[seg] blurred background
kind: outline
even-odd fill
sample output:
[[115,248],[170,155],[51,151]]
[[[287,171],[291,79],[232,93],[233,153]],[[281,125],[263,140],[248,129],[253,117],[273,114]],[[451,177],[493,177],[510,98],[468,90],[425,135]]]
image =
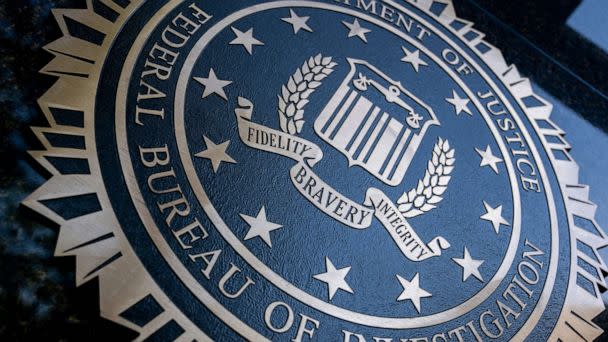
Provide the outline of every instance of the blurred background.
[[[41,184],[48,175],[31,161],[25,151],[40,147],[28,127],[32,125],[42,126],[46,124],[35,100],[55,81],[53,77],[38,74],[38,70],[50,61],[51,55],[41,49],[45,44],[60,37],[60,32],[51,14],[51,8],[83,8],[85,0],[0,0],[0,341],[78,341],[111,338],[117,341],[130,340],[136,337],[131,331],[99,317],[98,288],[96,281],[91,281],[77,289],[74,284],[74,258],[53,258],[53,253],[58,231],[55,225],[20,205],[21,201]],[[591,199],[600,206],[596,218],[601,227],[608,229],[608,73],[608,0],[454,0],[458,15],[474,22],[476,28],[487,35],[487,41],[501,49],[508,62],[516,64],[522,73],[533,80],[537,92],[555,105],[552,119],[567,132],[567,139],[574,147],[572,154],[581,167],[581,182],[591,185]],[[603,314],[595,322],[608,331],[608,314]],[[608,250],[601,253],[608,261]],[[608,340],[607,333],[601,339]]]

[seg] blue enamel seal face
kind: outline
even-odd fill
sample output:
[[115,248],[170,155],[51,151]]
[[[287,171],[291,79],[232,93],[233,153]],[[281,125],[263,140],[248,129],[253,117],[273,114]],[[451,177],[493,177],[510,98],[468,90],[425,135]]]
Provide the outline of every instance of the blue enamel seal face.
[[[561,133],[549,120],[550,106],[531,92],[530,86],[468,22],[455,18],[451,4],[340,0],[255,2],[149,1],[131,8],[109,43],[99,74],[90,118],[92,159],[102,181],[97,193],[103,209],[112,213],[117,225],[111,236],[121,241],[119,257],[131,260],[115,268],[135,287],[146,288],[121,297],[128,307],[116,314],[148,333],[168,339],[186,336],[223,340],[428,341],[542,340],[570,335],[591,336],[596,332],[569,323],[576,316],[579,324],[589,323],[596,311],[571,304],[575,295],[597,300],[602,264],[592,243],[575,234],[577,218],[593,225],[592,215],[574,214],[564,196],[569,185],[563,182],[567,161],[555,157]],[[152,317],[168,316],[162,327],[151,327]],[[580,185],[571,197],[587,196]],[[99,267],[109,269],[113,260]]]

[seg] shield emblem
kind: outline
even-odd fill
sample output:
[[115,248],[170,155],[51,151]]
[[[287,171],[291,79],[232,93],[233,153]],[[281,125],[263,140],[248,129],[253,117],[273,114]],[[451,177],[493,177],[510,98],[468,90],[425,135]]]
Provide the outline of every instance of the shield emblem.
[[376,67],[365,61],[349,58],[350,71],[334,95],[327,104],[315,122],[315,131],[322,139],[345,155],[348,159],[350,167],[358,165],[383,182],[391,186],[397,186],[401,183],[419,145],[429,127],[440,124],[431,108],[411,93],[399,82],[394,81]]

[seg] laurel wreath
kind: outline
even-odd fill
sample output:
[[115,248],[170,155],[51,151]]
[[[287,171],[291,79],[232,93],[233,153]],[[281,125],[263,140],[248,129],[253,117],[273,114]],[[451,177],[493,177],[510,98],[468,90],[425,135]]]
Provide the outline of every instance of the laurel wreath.
[[435,208],[437,204],[443,200],[442,196],[447,189],[455,163],[455,150],[450,148],[449,141],[439,138],[433,149],[432,158],[428,162],[424,177],[418,181],[417,186],[409,191],[404,193],[397,201],[399,211],[407,218],[411,218],[425,213]]
[[308,97],[322,84],[321,81],[332,73],[337,63],[332,62],[332,57],[323,57],[320,53],[304,62],[302,66],[291,76],[286,84],[282,86],[282,91],[278,98],[278,111],[281,130],[293,135],[300,133],[305,122],[304,117],[304,108],[309,102]]

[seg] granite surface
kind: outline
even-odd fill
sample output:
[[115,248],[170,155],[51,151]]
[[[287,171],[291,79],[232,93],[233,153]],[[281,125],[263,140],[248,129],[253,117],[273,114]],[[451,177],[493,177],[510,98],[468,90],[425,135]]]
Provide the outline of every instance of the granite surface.
[[[19,204],[26,196],[40,185],[48,175],[33,164],[25,151],[39,147],[28,127],[45,123],[35,101],[53,82],[52,78],[36,73],[52,56],[41,49],[44,44],[59,37],[60,33],[50,13],[52,7],[84,7],[84,0],[0,0],[0,341],[68,341],[97,340],[108,336],[116,340],[131,340],[135,335],[126,329],[100,318],[96,282],[92,281],[77,289],[74,284],[74,258],[53,258],[53,251],[57,236],[57,227]],[[573,154],[581,165],[583,181],[592,185],[592,197],[603,209],[598,212],[598,223],[608,228],[608,183],[605,179],[605,171],[608,167],[608,60],[606,53],[564,25],[568,17],[580,1],[569,0],[533,1],[454,0],[460,15],[475,22],[478,29],[487,34],[488,40],[503,50],[508,61],[516,63],[522,72],[533,79],[539,91],[555,104],[554,118],[569,132],[568,137],[575,147]],[[597,322],[608,329],[608,315],[603,315]]]
[[42,49],[43,45],[59,37],[60,32],[50,12],[53,7],[82,7],[85,1],[65,0],[0,0],[0,270],[0,341],[30,341],[34,340],[63,341],[97,340],[100,336],[117,336],[121,341],[133,336],[131,332],[111,322],[99,318],[97,284],[93,281],[79,289],[74,286],[74,258],[54,258],[53,253],[58,231],[55,226],[18,203],[45,181],[46,173],[37,167],[27,155],[26,150],[39,147],[28,127],[32,125],[46,125],[35,101],[53,82],[54,78],[41,75],[37,73],[52,57]]

